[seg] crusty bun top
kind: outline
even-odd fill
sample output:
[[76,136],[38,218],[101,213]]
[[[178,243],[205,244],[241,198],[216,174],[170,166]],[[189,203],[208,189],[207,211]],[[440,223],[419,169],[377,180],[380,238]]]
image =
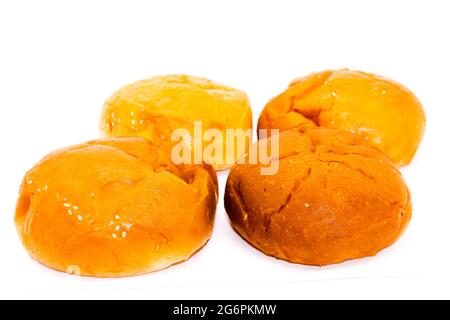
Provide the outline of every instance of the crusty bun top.
[[[171,75],[167,76],[158,76],[147,80],[139,81],[118,90],[105,104],[101,119],[101,129],[103,134],[108,137],[121,136],[142,136],[160,146],[170,150],[174,144],[170,137],[176,129],[187,129],[194,137],[194,122],[201,121],[203,131],[210,129],[218,129],[225,138],[225,129],[252,129],[252,112],[248,96],[244,92],[214,82],[204,78],[182,75]],[[227,163],[226,159],[222,159],[223,164],[205,154],[204,161],[212,165],[219,170],[229,168],[241,154],[237,155]],[[234,148],[225,144],[223,148],[225,154],[226,148]]]
[[[391,161],[381,152],[367,145],[360,137],[342,130],[322,129],[307,129],[304,133],[294,130],[283,133],[279,136],[280,156],[272,161],[279,161],[279,170],[276,175],[260,175],[261,165],[245,164],[238,164],[233,167],[228,180],[225,198],[225,205],[232,224],[239,234],[253,245],[267,254],[290,261],[310,265],[326,265],[374,255],[394,242],[404,231],[411,217],[411,201],[408,189],[401,175]],[[276,143],[272,140],[262,140],[258,143]]]
[[409,164],[413,158],[423,137],[425,126],[425,116],[423,108],[420,102],[412,92],[402,85],[393,81],[371,74],[346,70],[340,70],[317,73],[294,81],[286,91],[269,102],[259,118],[259,129],[279,129],[283,131],[295,128],[320,127],[343,129],[362,135],[370,144],[384,151],[397,166],[403,166]]
[[25,246],[33,257],[45,265],[60,271],[79,273],[86,276],[107,277],[128,276],[158,270],[187,259],[208,241],[212,230],[217,198],[217,180],[215,172],[208,166],[174,166],[161,150],[142,138],[117,138],[86,143],[57,151],[49,155],[26,174],[22,185],[15,218],[17,229]]

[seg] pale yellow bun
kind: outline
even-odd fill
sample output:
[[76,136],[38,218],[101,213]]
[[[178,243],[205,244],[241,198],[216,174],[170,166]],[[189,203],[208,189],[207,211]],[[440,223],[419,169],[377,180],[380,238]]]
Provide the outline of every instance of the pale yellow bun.
[[[117,91],[105,104],[101,119],[101,131],[106,137],[125,136],[139,136],[144,137],[166,150],[170,153],[175,144],[171,139],[174,130],[182,128],[188,130],[194,137],[194,121],[202,121],[202,130],[213,129],[218,129],[225,141],[225,129],[233,129],[252,130],[252,112],[248,98],[244,92],[218,84],[207,79],[183,75],[170,75],[168,76],[160,76],[128,85]],[[232,166],[240,155],[246,153],[251,142],[251,135],[241,152],[241,154],[236,154],[240,151],[231,144],[222,143],[221,147],[224,155],[220,160],[213,157],[217,154],[206,153],[203,160],[218,170],[226,169]],[[233,157],[226,158],[227,149]],[[205,142],[203,147],[211,143]]]
[[[280,157],[273,160],[279,163],[279,170],[277,174],[269,176],[261,176],[261,165],[242,164],[233,166],[228,180],[225,197],[225,205],[232,225],[237,232],[252,245],[268,255],[296,263],[322,266],[375,255],[381,250],[393,244],[401,235],[410,221],[412,210],[409,191],[401,175],[391,161],[381,152],[367,145],[363,139],[346,131],[327,129],[307,129],[304,133],[294,130],[283,133],[279,136],[280,142]],[[268,140],[269,146],[276,140]],[[259,144],[268,142],[262,139]]]
[[26,174],[21,189],[16,212],[15,221],[20,238],[32,257],[44,265],[60,271],[98,277],[125,277],[160,270],[187,259],[204,246],[211,236],[217,200],[217,176],[210,166],[175,166],[161,150],[143,138],[117,138],[86,143],[54,152],[45,158]]
[[292,82],[287,90],[269,102],[260,116],[258,129],[278,129],[284,131],[296,128],[321,127],[347,130],[361,135],[372,145],[385,152],[394,163],[399,167],[409,164],[415,155],[424,134],[425,126],[425,115],[422,105],[415,95],[403,85],[376,75],[344,69],[335,71],[327,71],[310,75]]

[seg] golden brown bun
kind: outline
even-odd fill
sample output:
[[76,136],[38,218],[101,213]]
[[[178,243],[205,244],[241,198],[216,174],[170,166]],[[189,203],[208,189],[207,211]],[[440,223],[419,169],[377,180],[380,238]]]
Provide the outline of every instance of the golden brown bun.
[[17,206],[15,220],[18,232],[23,243],[33,258],[45,265],[58,271],[79,273],[84,276],[107,277],[124,277],[160,270],[187,259],[206,244],[211,235],[217,200],[217,174],[208,166],[174,166],[161,150],[143,138],[116,138],[87,143],[54,152],[37,164],[24,178]]
[[294,128],[322,127],[348,130],[352,132],[361,134],[369,143],[385,152],[396,165],[400,167],[409,164],[413,158],[423,137],[425,126],[425,115],[422,105],[412,92],[400,84],[375,75],[347,70],[320,72],[294,81],[286,91],[268,103],[259,119],[258,129],[278,129],[285,131]]
[[[247,130],[252,129],[252,112],[248,98],[244,92],[218,84],[206,79],[182,75],[169,75],[156,77],[126,86],[115,93],[105,104],[101,119],[101,130],[106,137],[125,136],[142,136],[170,152],[175,143],[170,139],[175,129],[185,128],[194,136],[194,121],[203,121],[203,130],[210,129],[218,129],[225,138],[225,129],[240,129]],[[228,161],[218,162],[208,157],[203,160],[207,163],[212,164],[216,170],[223,170],[231,167],[240,156],[247,151],[251,141],[247,142],[245,152],[237,155]],[[237,152],[233,146],[224,144],[224,156],[226,148],[230,148],[233,152]]]
[[298,129],[280,134],[280,166],[278,174],[271,176],[260,176],[260,165],[235,165],[232,169],[228,180],[225,197],[225,206],[234,229],[251,244],[268,255],[296,263],[321,266],[338,263],[351,259],[373,256],[396,241],[405,229],[411,217],[411,203],[408,188],[393,163],[379,151],[365,144],[362,138],[345,131],[329,129],[307,129],[303,135]]

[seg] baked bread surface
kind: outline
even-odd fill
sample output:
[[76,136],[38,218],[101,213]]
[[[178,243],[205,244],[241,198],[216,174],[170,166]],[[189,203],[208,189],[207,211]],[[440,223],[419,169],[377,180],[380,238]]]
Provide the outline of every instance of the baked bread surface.
[[[251,140],[250,135],[242,154],[236,154],[241,150],[230,144],[226,145],[226,129],[240,129],[246,131],[253,128],[252,121],[252,112],[247,95],[242,91],[219,84],[204,78],[182,75],[169,75],[167,76],[159,76],[146,80],[136,82],[122,88],[106,101],[101,118],[101,132],[105,137],[126,136],[139,136],[144,137],[170,152],[176,143],[171,138],[174,131],[178,129],[185,129],[194,137],[194,122],[201,122],[203,134],[207,129],[216,129],[221,133],[224,142],[221,146],[224,154],[230,149],[229,154],[235,155],[228,160],[224,157],[218,161],[207,153],[203,154],[204,161],[218,170],[230,168],[239,157],[248,150]],[[210,141],[204,141],[203,148],[209,145]],[[197,141],[203,140],[202,135]],[[194,150],[194,145],[188,143]]]
[[411,162],[417,150],[424,135],[426,120],[422,104],[414,94],[404,86],[394,81],[376,75],[344,69],[342,70],[320,72],[293,81],[287,90],[270,101],[260,115],[258,129],[277,129],[284,131],[296,128],[306,128],[321,127],[347,130],[361,135],[370,144],[386,153],[391,160],[399,167],[407,165]]
[[206,244],[212,232],[218,192],[216,172],[209,166],[174,166],[165,153],[145,139],[137,138],[114,138],[90,142],[56,151],[45,158],[26,174],[21,189],[16,211],[15,221],[20,238],[32,257],[44,265],[60,271],[98,277],[119,277],[135,275],[160,270],[187,259]]
[[[401,175],[393,164],[383,153],[368,145],[361,137],[342,130],[328,129],[307,129],[304,133],[296,129],[280,134],[280,156],[272,161],[279,161],[279,172],[275,175],[262,176],[260,172],[261,165],[248,164],[236,165],[232,168],[227,184],[225,196],[225,205],[232,225],[237,232],[252,245],[268,255],[296,263],[322,266],[339,263],[347,260],[373,256],[396,241],[404,231],[411,218],[412,209],[409,191]],[[259,144],[266,142],[272,144],[274,140],[260,140]]]

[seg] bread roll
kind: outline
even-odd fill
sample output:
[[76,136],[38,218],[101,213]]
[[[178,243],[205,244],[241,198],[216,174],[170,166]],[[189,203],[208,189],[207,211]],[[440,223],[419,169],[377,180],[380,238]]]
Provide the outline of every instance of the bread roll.
[[420,102],[413,93],[399,83],[371,74],[346,70],[340,70],[317,73],[294,81],[286,91],[269,102],[259,118],[258,129],[278,129],[285,131],[294,128],[324,127],[329,128],[343,129],[360,134],[372,145],[385,152],[394,163],[399,167],[409,164],[415,155],[424,133],[425,127],[425,116],[423,108]]
[[[252,245],[268,255],[281,259],[301,264],[322,266],[339,263],[347,260],[373,256],[396,241],[406,228],[411,217],[411,203],[409,191],[401,175],[391,161],[382,153],[366,144],[362,138],[345,131],[329,129],[308,129],[302,134],[297,129],[280,134],[280,157],[272,161],[279,161],[279,172],[274,176],[260,176],[260,165],[241,164],[233,166],[228,180],[225,197],[225,205],[232,225],[239,234]],[[268,140],[269,145],[275,140]]]
[[136,275],[159,270],[188,259],[208,241],[212,231],[217,199],[217,176],[210,166],[174,166],[162,151],[143,138],[117,138],[86,143],[54,152],[45,158],[26,174],[21,189],[16,211],[15,221],[20,238],[32,257],[41,263],[56,270],[88,276],[101,277],[120,277]]
[[[170,141],[175,129],[187,129],[194,138],[194,122],[201,121],[203,132],[209,129],[217,129],[222,135],[224,143],[219,146],[223,152],[223,157],[208,152],[203,154],[203,161],[214,166],[218,170],[223,170],[231,167],[239,156],[245,153],[251,143],[252,113],[247,95],[241,91],[215,83],[207,79],[182,75],[172,75],[168,76],[160,76],[128,85],[116,92],[105,104],[101,119],[101,130],[105,137],[126,136],[143,136],[170,153],[177,141]],[[241,129],[250,133],[243,150],[239,150],[236,139],[234,145],[226,141],[226,129]],[[204,141],[203,148],[210,144],[217,141]],[[195,138],[197,142],[202,142],[202,136]],[[226,158],[227,149],[231,157]],[[194,153],[194,145],[190,145]],[[191,155],[192,163],[196,163]],[[201,147],[200,153],[204,152]]]

